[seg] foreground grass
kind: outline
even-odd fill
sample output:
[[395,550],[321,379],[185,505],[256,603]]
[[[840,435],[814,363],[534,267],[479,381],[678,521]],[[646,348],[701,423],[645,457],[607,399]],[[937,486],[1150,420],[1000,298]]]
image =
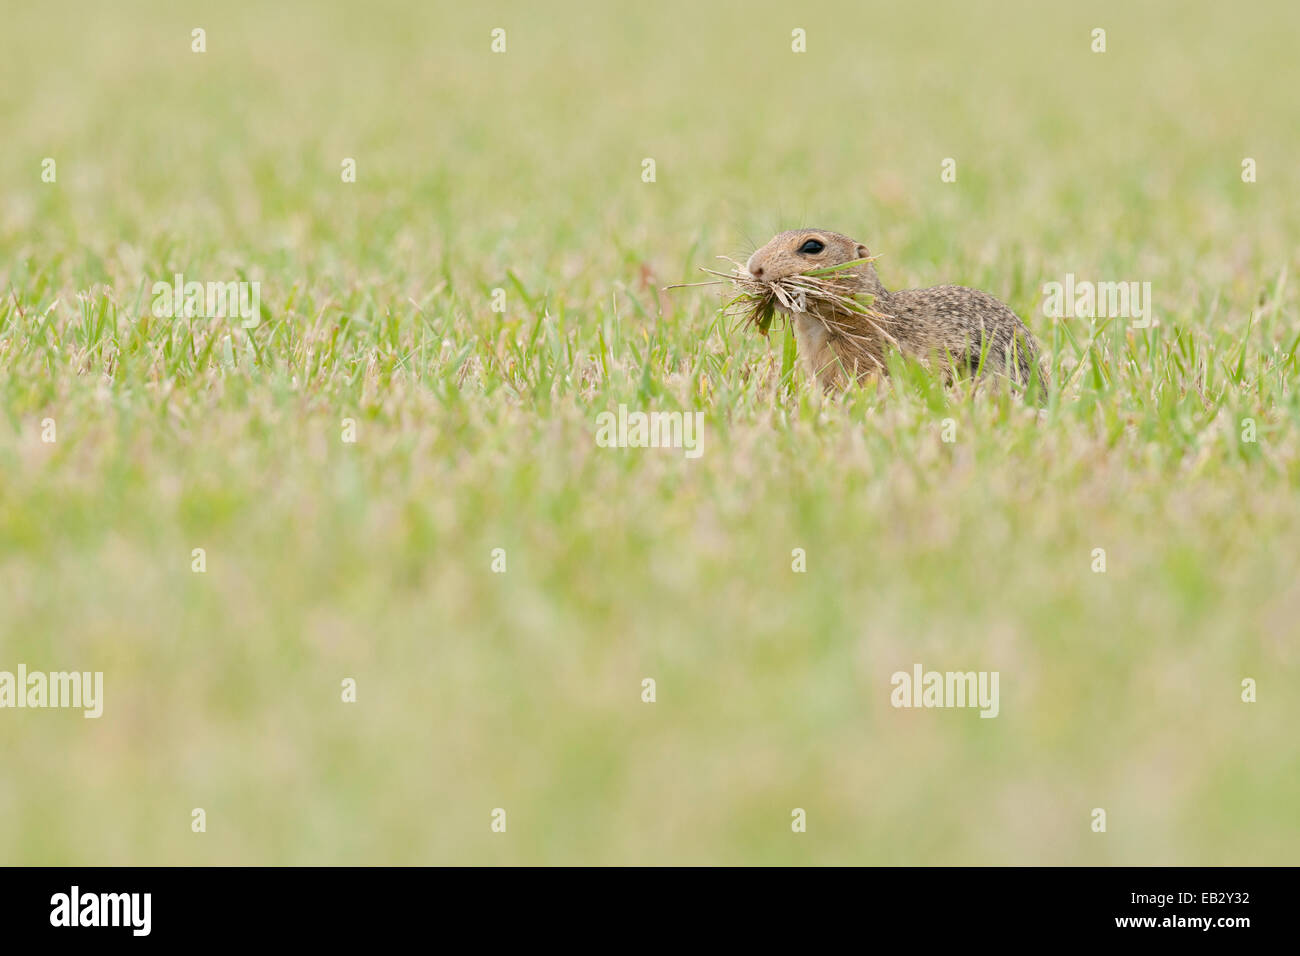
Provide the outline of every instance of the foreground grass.
[[[266,16],[238,6],[210,21],[207,61],[188,53],[189,20],[151,4],[116,46],[75,21],[19,23],[32,42],[6,50],[5,218],[0,223],[0,667],[104,670],[106,714],[0,711],[0,860],[32,863],[608,862],[1283,863],[1296,861],[1298,557],[1296,206],[1296,109],[1266,54],[1287,32],[1204,5],[1170,23],[1114,9],[1105,70],[1086,51],[1088,24],[1026,6],[994,26],[957,6],[886,19],[853,8],[809,20],[810,54],[788,54],[787,14],[735,20],[709,9],[510,14],[510,53],[486,54],[491,19],[463,12]],[[660,289],[797,221],[860,234],[891,287],[961,282],[996,293],[1024,315],[1050,355],[1057,389],[1041,413],[1004,398],[945,390],[912,372],[824,403],[781,372],[781,345],[721,328],[712,293]],[[1152,282],[1159,322],[1150,329],[1042,316],[1040,286],[1065,274]],[[262,325],[154,319],[147,289],[180,270],[192,278],[261,281]],[[941,670],[999,670],[1002,714],[892,709],[889,675],[916,662]],[[596,447],[595,415],[616,406],[704,412],[703,454]],[[43,49],[77,48],[85,75],[39,83]],[[1258,154],[1266,176],[1241,184],[1240,157]],[[959,183],[939,183],[939,158],[958,156]],[[340,157],[358,157],[358,183],[339,183]],[[44,155],[59,157],[59,183],[39,183]],[[508,834],[489,831],[493,807],[508,809]],[[790,833],[791,808],[808,810],[808,833]],[[208,833],[190,833],[191,808],[207,810]],[[1242,679],[1259,681],[1259,703],[1240,702]],[[343,678],[358,680],[358,703],[339,702]],[[715,106],[745,87],[751,110]],[[881,151],[874,123],[905,133]],[[1092,808],[1108,810],[1108,833],[1090,831]],[[644,156],[658,159],[657,182],[640,181]],[[657,680],[658,702],[641,703],[643,678]],[[1045,48],[1069,69],[1043,76]],[[971,48],[997,63],[972,76]],[[206,549],[207,573],[191,572],[192,549]]]

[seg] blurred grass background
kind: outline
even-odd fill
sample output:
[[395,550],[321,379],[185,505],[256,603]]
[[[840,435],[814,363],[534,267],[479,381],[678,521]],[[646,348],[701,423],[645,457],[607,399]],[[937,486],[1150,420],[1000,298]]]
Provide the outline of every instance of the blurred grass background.
[[[870,3],[426,4],[382,2],[5,4],[0,61],[0,669],[104,670],[106,712],[0,711],[0,862],[32,864],[617,863],[1295,864],[1300,796],[1297,311],[1300,8],[1288,3],[898,4]],[[658,291],[795,225],[823,225],[867,242],[889,287],[966,283],[1004,298],[1040,337],[1062,387],[1044,414],[907,379],[818,405],[803,384],[779,381],[780,345],[721,328],[712,290]],[[1043,317],[1041,287],[1065,276],[1151,282],[1159,325],[1146,330]],[[917,661],[928,669],[1001,671],[1001,715],[891,709],[889,675]],[[260,281],[263,325],[154,319],[148,287],[177,271],[199,281]],[[616,406],[705,412],[704,455],[595,447],[595,414]],[[491,549],[507,549],[507,574],[490,573]],[[507,834],[489,831],[492,808],[508,810]],[[358,703],[340,702],[342,678],[358,680]],[[1245,677],[1259,680],[1259,703],[1240,702]],[[790,833],[793,807],[808,811],[808,833]],[[1108,833],[1091,832],[1091,808],[1107,809]],[[1259,182],[1241,183],[1242,158],[1258,161]],[[492,28],[507,30],[507,53],[489,52]],[[1090,52],[1092,28],[1107,29],[1108,52]],[[340,182],[342,158],[357,159],[358,182]],[[958,182],[940,182],[942,158],[957,159]],[[791,549],[807,550],[808,573],[791,573]],[[40,182],[42,158],[57,160],[57,184]],[[192,28],[207,30],[207,53],[190,53]],[[790,52],[793,28],[807,30],[808,53]],[[206,809],[207,834],[190,832],[193,807]],[[641,703],[642,678],[657,680],[658,702]],[[340,441],[342,418],[358,421],[357,443]],[[489,310],[492,288],[507,290],[506,314]],[[56,419],[58,442],[40,442],[42,419]],[[207,574],[190,572],[195,547],[207,549]],[[1106,548],[1108,572],[1091,573],[1093,548]],[[1259,442],[1241,442],[1242,418],[1257,422]]]

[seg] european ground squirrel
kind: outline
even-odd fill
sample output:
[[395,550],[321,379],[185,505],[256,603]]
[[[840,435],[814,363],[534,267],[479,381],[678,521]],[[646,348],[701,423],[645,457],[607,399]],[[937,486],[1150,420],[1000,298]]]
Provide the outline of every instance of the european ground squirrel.
[[889,292],[880,282],[865,245],[838,233],[810,228],[781,232],[751,256],[745,266],[753,279],[775,292],[777,283],[811,272],[832,279],[850,298],[866,305],[865,309],[847,308],[848,300],[805,298],[800,294],[777,296],[776,307],[792,320],[798,351],[808,373],[825,388],[843,387],[850,378],[885,372],[891,348],[941,369],[949,381],[961,374],[1001,374],[1023,389],[1034,383],[1041,398],[1048,383],[1039,361],[1036,341],[1016,314],[1000,301],[983,291],[952,285]]

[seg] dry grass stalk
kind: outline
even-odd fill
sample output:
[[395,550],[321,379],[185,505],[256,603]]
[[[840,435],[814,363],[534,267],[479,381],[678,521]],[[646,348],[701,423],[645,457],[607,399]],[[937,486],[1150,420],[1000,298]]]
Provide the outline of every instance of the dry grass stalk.
[[757,280],[741,263],[722,257],[733,264],[733,272],[722,272],[702,267],[701,271],[718,278],[706,282],[677,285],[669,288],[732,284],[738,293],[721,307],[721,314],[738,319],[737,328],[754,328],[766,337],[777,314],[805,313],[825,326],[833,350],[848,371],[883,369],[882,347],[886,342],[898,348],[899,342],[888,330],[890,316],[872,308],[873,297],[861,291],[860,278],[849,269],[874,260],[874,256],[831,267],[788,276],[774,281]]

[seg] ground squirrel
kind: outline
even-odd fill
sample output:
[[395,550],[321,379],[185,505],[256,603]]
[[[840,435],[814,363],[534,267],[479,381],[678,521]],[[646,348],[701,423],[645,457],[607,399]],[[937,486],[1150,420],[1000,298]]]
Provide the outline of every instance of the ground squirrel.
[[[792,320],[798,351],[809,374],[825,388],[842,387],[848,377],[886,371],[888,350],[897,349],[907,356],[935,364],[950,382],[958,374],[990,373],[1006,376],[1022,388],[1035,381],[1040,397],[1048,385],[1033,337],[1015,313],[987,292],[951,285],[891,292],[882,285],[873,266],[867,246],[838,233],[812,228],[781,232],[751,256],[745,266],[754,279],[766,284],[807,272],[850,263],[858,263],[833,274],[879,315],[866,316],[820,301],[800,311],[777,305]],[[829,323],[817,314],[828,307],[835,311]]]

